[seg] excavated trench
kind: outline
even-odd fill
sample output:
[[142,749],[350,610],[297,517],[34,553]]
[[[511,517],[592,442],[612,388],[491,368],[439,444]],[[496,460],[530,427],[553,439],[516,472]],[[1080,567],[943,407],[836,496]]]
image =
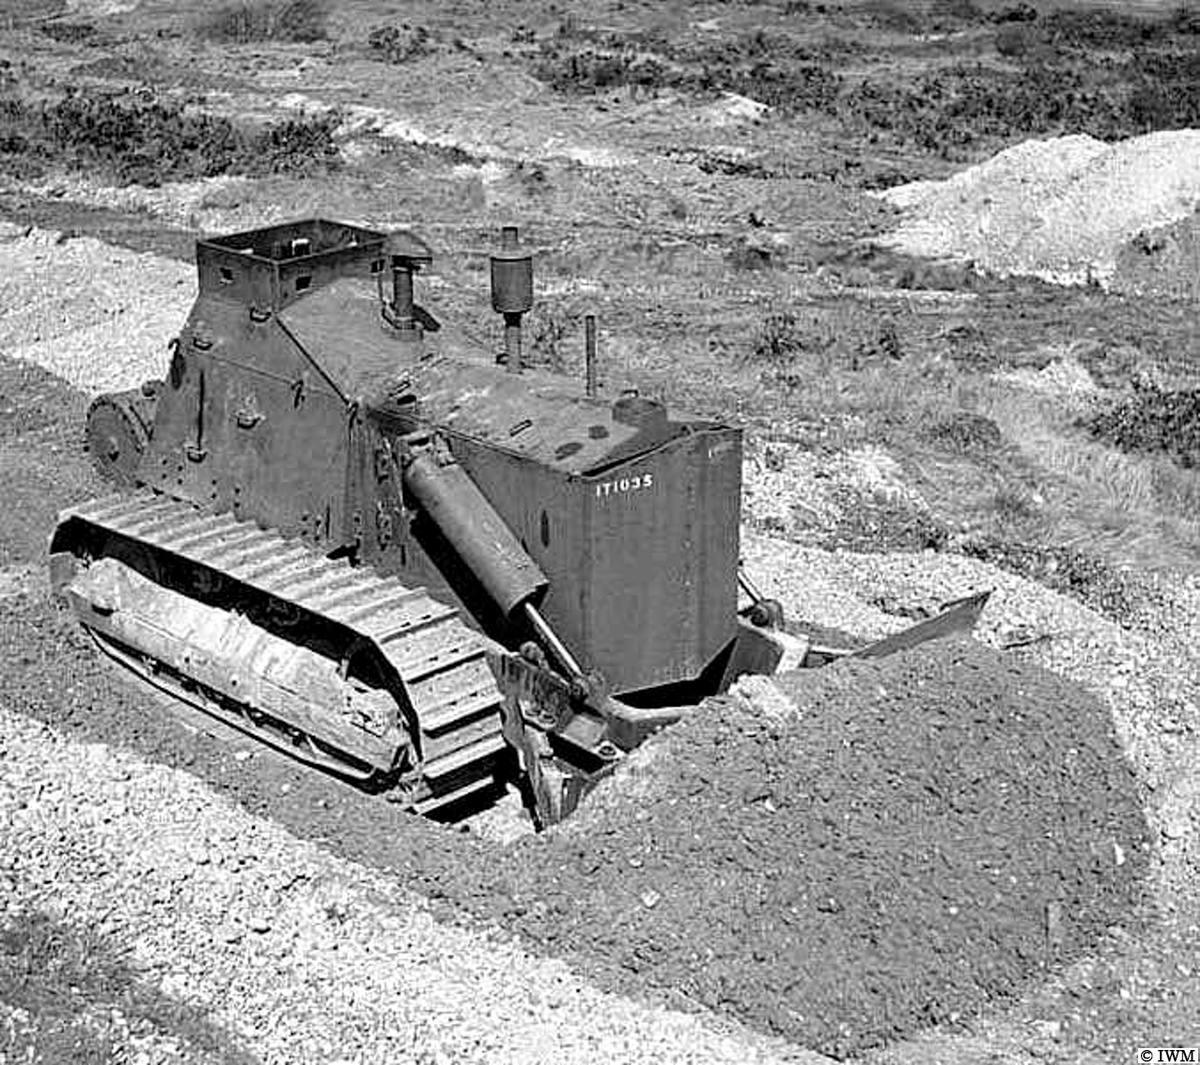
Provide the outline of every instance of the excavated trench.
[[0,358],[0,498],[20,501],[0,522],[0,550],[7,566],[27,567],[28,579],[0,583],[0,698],[7,706],[85,739],[127,747],[152,760],[186,768],[235,800],[342,855],[394,872],[448,919],[498,923],[541,951],[563,956],[602,985],[716,1009],[830,1054],[843,1056],[937,1023],[961,1020],[1086,952],[1109,926],[1136,920],[1150,847],[1134,780],[1102,706],[1054,674],[967,640],[932,645],[876,663],[848,663],[779,679],[788,701],[729,698],[711,701],[636,759],[636,769],[562,831],[504,846],[418,819],[245,742],[206,737],[111,673],[65,611],[48,600],[38,568],[56,509],[94,489],[91,475],[74,442],[85,401],[49,376]]

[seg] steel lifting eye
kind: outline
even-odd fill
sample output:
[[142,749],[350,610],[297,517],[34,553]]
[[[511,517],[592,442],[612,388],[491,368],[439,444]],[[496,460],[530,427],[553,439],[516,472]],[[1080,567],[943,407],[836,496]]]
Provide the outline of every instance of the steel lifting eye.
[[298,408],[303,404],[306,398],[306,384],[303,378],[299,378],[293,382],[291,386],[293,407]]
[[251,394],[244,399],[241,406],[235,412],[235,418],[237,426],[242,429],[252,429],[264,419],[264,415],[255,396]]

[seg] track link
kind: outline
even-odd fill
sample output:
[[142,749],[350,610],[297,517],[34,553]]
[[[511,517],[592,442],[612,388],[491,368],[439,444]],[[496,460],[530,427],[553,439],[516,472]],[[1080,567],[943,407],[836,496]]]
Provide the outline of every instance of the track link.
[[[149,490],[103,496],[63,511],[50,546],[55,583],[105,650],[155,684],[280,747],[279,736],[289,736],[299,757],[356,778],[394,778],[413,808],[428,814],[493,783],[507,748],[501,734],[500,693],[487,658],[492,643],[462,622],[457,611],[419,588],[327,556],[305,545],[227,514],[219,516]],[[350,662],[364,655],[373,660],[373,675],[395,702],[381,714],[379,699],[360,692],[331,696],[330,675],[346,680]],[[317,630],[326,635],[317,651],[292,636]],[[180,573],[191,574],[195,587],[178,587]],[[70,554],[75,563],[65,568],[53,561]]]

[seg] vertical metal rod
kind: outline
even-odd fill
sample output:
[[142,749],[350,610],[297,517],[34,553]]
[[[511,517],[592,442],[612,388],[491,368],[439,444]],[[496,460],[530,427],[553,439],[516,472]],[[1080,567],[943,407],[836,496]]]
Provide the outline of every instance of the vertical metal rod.
[[585,354],[586,376],[586,394],[590,397],[596,396],[597,392],[596,329],[596,318],[594,314],[587,314],[585,318]]
[[522,366],[522,342],[521,315],[517,313],[506,313],[504,317],[505,321],[505,341],[506,369],[511,373],[520,373]]
[[202,453],[204,449],[204,426],[206,395],[206,378],[205,371],[201,369],[198,375],[198,390],[196,430],[194,448],[197,453]]

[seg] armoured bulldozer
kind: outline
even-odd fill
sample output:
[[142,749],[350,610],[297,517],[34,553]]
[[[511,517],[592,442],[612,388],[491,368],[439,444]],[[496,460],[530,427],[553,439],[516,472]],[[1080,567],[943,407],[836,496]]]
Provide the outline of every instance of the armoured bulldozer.
[[424,812],[445,815],[516,781],[541,825],[557,822],[631,750],[743,674],[819,665],[848,654],[878,655],[974,624],[985,597],[960,601],[910,630],[856,651],[820,646],[788,631],[779,604],[764,599],[738,565],[743,439],[739,428],[673,414],[656,398],[599,386],[591,317],[583,379],[529,366],[522,353],[522,318],[533,306],[533,257],[510,226],[490,259],[493,309],[503,318],[503,351],[439,341],[440,323],[415,300],[415,278],[432,262],[431,248],[415,234],[312,219],[197,241],[198,299],[172,348],[167,378],[95,399],[87,415],[86,444],[112,492],[62,512],[50,543],[50,577],[101,650],[149,684],[301,760]]

